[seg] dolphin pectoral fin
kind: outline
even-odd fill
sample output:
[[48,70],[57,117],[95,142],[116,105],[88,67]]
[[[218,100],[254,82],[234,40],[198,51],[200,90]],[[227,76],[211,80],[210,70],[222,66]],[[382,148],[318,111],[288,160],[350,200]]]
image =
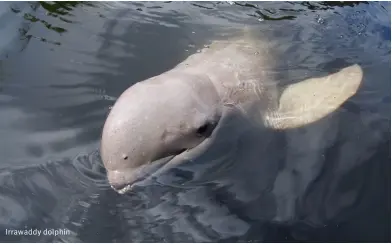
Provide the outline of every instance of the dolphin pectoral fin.
[[283,92],[280,98],[278,109],[266,115],[264,119],[266,126],[276,129],[287,129],[300,127],[314,122],[323,118],[336,110],[348,99],[356,93],[362,81],[363,75],[362,69],[359,65],[355,64],[345,68],[333,74],[324,77],[308,79],[298,83],[288,86]]

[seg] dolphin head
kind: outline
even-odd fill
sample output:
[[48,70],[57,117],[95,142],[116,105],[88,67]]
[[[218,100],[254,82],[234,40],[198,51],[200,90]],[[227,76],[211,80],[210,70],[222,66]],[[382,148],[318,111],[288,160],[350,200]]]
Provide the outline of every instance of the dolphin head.
[[107,172],[109,182],[113,189],[121,193],[126,192],[133,183],[146,177],[155,168],[159,167],[159,159],[163,159],[169,156],[175,156],[198,145],[212,134],[220,120],[222,113],[220,106],[220,99],[214,86],[207,76],[194,75],[177,72],[170,72],[154,77],[142,82],[137,83],[126,90],[119,98],[109,113],[102,132],[101,149],[101,156]]

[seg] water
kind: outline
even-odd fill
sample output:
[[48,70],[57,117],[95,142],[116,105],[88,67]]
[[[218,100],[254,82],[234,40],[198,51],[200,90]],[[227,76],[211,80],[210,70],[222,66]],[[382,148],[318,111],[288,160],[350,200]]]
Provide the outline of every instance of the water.
[[[82,242],[141,241],[175,242],[200,241],[390,241],[390,43],[391,37],[390,2],[309,3],[265,2],[260,3],[212,2],[136,2],[54,3],[0,2],[0,11],[0,241],[78,241]],[[238,28],[245,25],[257,26],[261,37],[276,40],[283,56],[278,58],[277,68],[283,85],[325,72],[348,63],[360,63],[365,72],[363,87],[332,119],[300,132],[276,133],[268,132],[260,138],[249,132],[232,144],[224,142],[218,150],[206,154],[188,169],[175,169],[159,181],[164,185],[155,184],[136,189],[133,195],[120,196],[108,187],[98,151],[101,130],[108,111],[122,91],[134,83],[165,71],[202,47],[217,34],[228,28]],[[31,230],[55,229],[59,234],[12,235],[5,230]],[[309,144],[307,135],[318,132],[320,136],[317,146]],[[305,158],[290,156],[293,151],[305,152],[306,164],[300,164]],[[297,176],[283,175],[288,169],[297,171]],[[230,134],[224,134],[221,142],[230,141]]]

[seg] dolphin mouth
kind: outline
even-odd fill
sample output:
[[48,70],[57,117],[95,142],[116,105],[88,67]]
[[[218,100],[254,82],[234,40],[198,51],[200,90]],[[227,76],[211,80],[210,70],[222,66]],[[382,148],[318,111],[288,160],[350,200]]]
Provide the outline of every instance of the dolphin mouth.
[[222,127],[222,121],[219,121],[217,125],[210,136],[206,138],[199,144],[194,147],[188,148],[183,148],[176,151],[169,155],[155,160],[148,164],[132,169],[128,171],[122,172],[125,176],[126,180],[121,182],[126,183],[119,186],[121,187],[117,187],[111,184],[111,188],[118,193],[122,195],[128,193],[132,191],[136,185],[144,185],[143,181],[151,179],[154,183],[162,185],[168,185],[157,181],[157,177],[165,173],[168,169],[173,168],[185,161],[189,160],[195,156],[201,154],[209,145],[215,136],[217,132],[218,128]]
[[132,186],[134,185],[129,184],[124,187],[119,189],[111,185],[111,188],[118,193],[122,195],[130,191],[131,189],[132,191]]
[[[180,154],[176,154],[157,159],[151,163],[129,171],[120,171],[120,174],[126,175],[127,179],[125,184],[121,184],[110,183],[110,186],[113,190],[122,195],[129,192],[133,190],[135,185],[154,176],[154,174],[160,170],[163,166],[167,164],[175,157]],[[188,150],[181,150],[181,154]],[[113,182],[117,182],[114,179]],[[112,177],[116,178],[117,176]]]
[[[156,184],[162,185],[166,185],[170,186],[170,184],[163,183],[158,180],[159,176],[165,174],[169,170],[176,167],[186,161],[190,160],[196,156],[204,152],[206,148],[211,142],[213,135],[212,135],[196,146],[191,148],[183,148],[168,156],[160,158],[151,162],[150,164],[142,166],[130,172],[133,176],[128,181],[127,179],[126,184],[121,185],[121,187],[116,187],[112,186],[113,190],[120,194],[124,194],[132,191],[136,185],[142,186],[147,184],[141,183],[146,180],[151,180]],[[213,134],[216,133],[214,129]],[[221,126],[221,123],[217,124]]]

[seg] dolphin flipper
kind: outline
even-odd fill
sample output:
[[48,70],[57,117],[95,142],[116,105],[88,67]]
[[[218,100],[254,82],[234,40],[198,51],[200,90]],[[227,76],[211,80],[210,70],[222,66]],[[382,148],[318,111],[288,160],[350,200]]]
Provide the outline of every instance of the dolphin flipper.
[[316,78],[311,78],[295,84],[290,85],[286,87],[281,96],[279,102],[278,109],[268,114],[264,118],[265,124],[269,127],[275,129],[288,129],[300,127],[317,121],[335,111],[343,103],[356,93],[362,81],[363,75],[362,69],[359,65],[355,64],[327,76]]

